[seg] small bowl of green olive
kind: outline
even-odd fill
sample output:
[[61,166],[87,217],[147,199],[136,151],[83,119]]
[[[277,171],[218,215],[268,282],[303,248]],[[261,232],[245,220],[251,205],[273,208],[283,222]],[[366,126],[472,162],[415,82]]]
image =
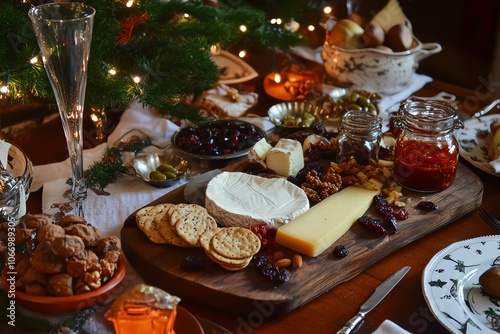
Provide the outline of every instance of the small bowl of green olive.
[[268,111],[268,117],[273,124],[280,127],[289,128],[308,128],[313,126],[320,121],[323,113],[323,108],[307,101],[297,101],[293,102],[289,102],[273,105]]
[[189,162],[180,156],[172,155],[167,155],[149,154],[147,155],[142,155],[138,156],[133,159],[133,166],[137,176],[152,186],[159,188],[164,188],[172,186],[176,182],[185,178],[190,169]]

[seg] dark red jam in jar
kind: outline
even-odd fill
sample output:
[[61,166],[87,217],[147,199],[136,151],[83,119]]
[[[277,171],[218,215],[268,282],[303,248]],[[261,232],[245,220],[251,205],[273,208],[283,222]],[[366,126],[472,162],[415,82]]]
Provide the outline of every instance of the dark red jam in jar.
[[463,127],[462,123],[457,119],[455,109],[446,102],[422,100],[409,98],[401,107],[400,113],[401,131],[397,139],[394,151],[394,175],[398,183],[408,189],[423,192],[434,192],[443,190],[451,186],[455,180],[459,155],[459,146],[453,134],[454,129]]

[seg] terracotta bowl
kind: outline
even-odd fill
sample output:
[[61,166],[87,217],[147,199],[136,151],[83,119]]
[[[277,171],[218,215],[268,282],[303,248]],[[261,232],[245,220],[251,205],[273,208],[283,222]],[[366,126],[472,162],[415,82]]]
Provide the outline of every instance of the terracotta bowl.
[[410,79],[417,69],[420,61],[433,54],[440,52],[442,48],[438,43],[429,43],[423,44],[415,38],[413,46],[410,50],[399,52],[393,52],[389,50],[373,48],[359,49],[345,49],[325,43],[323,48],[322,55],[326,72],[336,86],[365,90],[371,92],[383,94],[393,94],[403,90],[407,87]]
[[[125,275],[126,271],[126,266],[123,257],[120,257],[118,264],[117,272],[115,274],[105,285],[98,289],[87,293],[67,297],[39,296],[29,295],[21,291],[15,291],[15,302],[29,310],[41,313],[48,314],[57,314],[77,312],[86,309],[103,302],[109,297],[110,297],[115,287],[121,282]],[[7,281],[7,274],[5,269],[2,276],[2,284],[5,291],[9,292],[9,285]]]

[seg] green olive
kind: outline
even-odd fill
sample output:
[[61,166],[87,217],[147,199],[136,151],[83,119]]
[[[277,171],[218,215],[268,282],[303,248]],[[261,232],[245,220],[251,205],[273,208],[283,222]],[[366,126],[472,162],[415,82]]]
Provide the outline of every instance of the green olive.
[[156,170],[157,171],[164,173],[169,172],[176,174],[178,174],[177,168],[176,170],[172,165],[168,164],[162,164],[157,167]]
[[168,179],[173,179],[178,177],[178,174],[171,172],[166,172],[164,173]]
[[160,181],[162,180],[166,180],[167,178],[168,177],[164,174],[158,171],[151,171],[149,175],[150,180]]
[[362,111],[362,107],[356,104],[350,104],[347,106],[347,110],[360,111]]

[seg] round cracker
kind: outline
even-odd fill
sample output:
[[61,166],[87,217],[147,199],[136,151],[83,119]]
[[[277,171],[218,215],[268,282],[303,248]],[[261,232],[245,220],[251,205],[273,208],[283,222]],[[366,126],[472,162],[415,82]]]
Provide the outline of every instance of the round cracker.
[[164,204],[160,204],[152,206],[148,209],[141,212],[140,212],[142,209],[137,212],[136,216],[136,220],[137,224],[142,231],[145,232],[150,229],[153,223],[153,220],[156,215],[164,210],[165,206]]
[[240,227],[230,227],[221,229],[211,238],[211,245],[216,252],[225,257],[229,258],[238,259],[251,257],[259,251],[261,244],[260,240],[253,232],[246,228]]
[[182,239],[194,247],[201,247],[199,240],[200,236],[207,230],[211,229],[213,226],[207,221],[211,218],[206,211],[200,211],[196,210],[188,214],[182,219],[176,223],[174,228],[178,235]]
[[172,245],[182,247],[190,247],[192,246],[180,238],[175,230],[170,223],[169,215],[167,210],[164,215],[155,217],[155,224],[160,233],[167,242]]
[[169,209],[168,212],[170,218],[170,222],[172,226],[174,226],[186,216],[191,213],[194,212],[207,211],[204,207],[195,204],[179,203],[174,207]]
[[162,244],[166,244],[167,240],[163,237],[159,230],[155,221],[156,217],[162,216],[166,213],[168,206],[167,204],[161,204],[153,206],[145,215],[143,215],[141,219],[144,220],[141,229],[149,239],[155,243]]
[[144,223],[144,217],[148,215],[146,214],[154,207],[152,206],[147,206],[140,209],[136,212],[136,223],[138,227],[142,230],[142,227]]

